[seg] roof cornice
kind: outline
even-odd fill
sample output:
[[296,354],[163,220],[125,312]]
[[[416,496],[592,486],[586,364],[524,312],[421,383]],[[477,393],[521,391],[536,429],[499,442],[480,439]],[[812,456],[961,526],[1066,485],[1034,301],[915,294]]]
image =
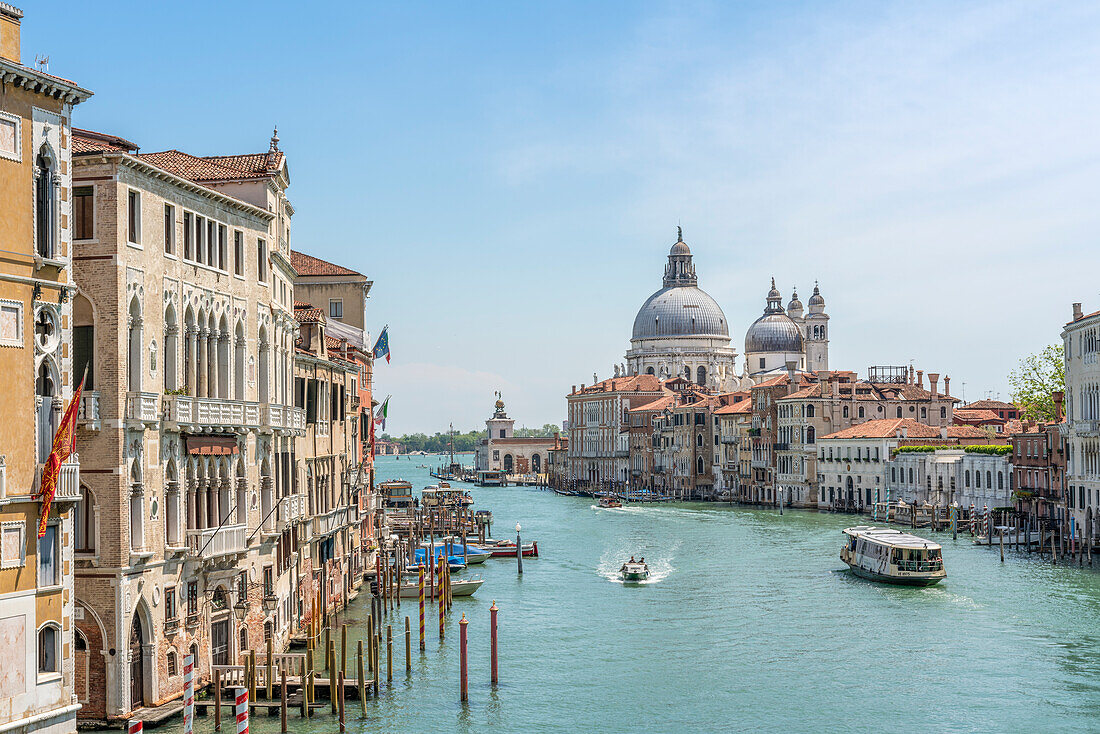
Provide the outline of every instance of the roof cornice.
[[13,84],[30,90],[34,92],[72,104],[77,104],[91,97],[94,93],[77,85],[70,81],[17,64],[6,59],[0,58],[0,81],[6,84]]

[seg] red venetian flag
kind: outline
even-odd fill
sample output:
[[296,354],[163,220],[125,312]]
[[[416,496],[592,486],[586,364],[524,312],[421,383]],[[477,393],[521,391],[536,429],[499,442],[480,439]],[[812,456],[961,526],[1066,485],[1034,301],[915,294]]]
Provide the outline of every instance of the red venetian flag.
[[84,383],[83,377],[66,409],[54,438],[52,450],[44,466],[39,491],[31,497],[35,499],[42,497],[42,506],[38,534],[39,539],[44,537],[50,508],[55,492],[61,466],[75,450],[75,431],[78,408]]

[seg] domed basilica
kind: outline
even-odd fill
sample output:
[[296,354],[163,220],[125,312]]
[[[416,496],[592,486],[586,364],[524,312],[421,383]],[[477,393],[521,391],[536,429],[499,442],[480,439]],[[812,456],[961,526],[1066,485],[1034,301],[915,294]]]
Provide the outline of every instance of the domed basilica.
[[652,374],[664,379],[681,376],[702,386],[721,392],[740,390],[786,371],[788,362],[794,361],[800,370],[828,370],[828,316],[824,311],[825,303],[816,284],[806,313],[796,291],[785,310],[774,280],[767,295],[764,313],[747,329],[745,343],[745,364],[739,375],[736,369],[737,350],[731,345],[728,323],[724,313],[715,300],[699,287],[690,249],[680,233],[669,254],[662,287],[644,302],[635,319],[630,348],[626,354],[626,374]]

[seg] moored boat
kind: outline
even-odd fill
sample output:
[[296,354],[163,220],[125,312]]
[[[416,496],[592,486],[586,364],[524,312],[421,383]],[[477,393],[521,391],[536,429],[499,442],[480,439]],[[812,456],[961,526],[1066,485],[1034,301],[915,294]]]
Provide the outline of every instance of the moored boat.
[[[479,578],[472,579],[450,579],[450,589],[452,597],[463,597],[472,596],[485,581]],[[419,584],[415,581],[411,583],[403,582],[400,588],[400,598],[419,598]],[[425,581],[425,598],[432,598],[432,587]],[[437,594],[440,587],[436,585],[435,587]]]
[[839,556],[856,575],[875,581],[897,584],[925,586],[935,584],[946,577],[940,545],[927,539],[893,529],[868,526],[855,526],[843,530],[847,540]]
[[[499,541],[486,549],[491,555],[491,557],[516,557],[517,552],[515,541]],[[524,557],[538,557],[538,549],[537,542],[523,543],[522,552]]]

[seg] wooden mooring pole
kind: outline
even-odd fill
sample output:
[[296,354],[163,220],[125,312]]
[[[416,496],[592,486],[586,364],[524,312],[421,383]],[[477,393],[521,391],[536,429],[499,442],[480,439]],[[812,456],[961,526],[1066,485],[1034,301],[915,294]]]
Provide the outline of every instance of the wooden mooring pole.
[[366,716],[366,689],[363,646],[362,640],[359,640],[357,646],[357,686],[361,704],[362,714]]
[[405,651],[406,669],[407,673],[411,672],[412,665],[411,656],[411,639],[410,620],[407,615],[405,618]]
[[214,731],[221,732],[221,671],[215,668],[214,677],[215,722]]
[[491,683],[495,686],[498,682],[498,648],[497,625],[497,615],[498,609],[494,599],[490,608],[490,635],[491,669]]
[[463,614],[459,622],[460,628],[460,699],[464,702],[468,701],[467,654],[467,630],[468,622]]
[[284,734],[288,731],[287,718],[287,690],[286,671],[285,667],[281,667],[280,672],[280,701],[281,733]]

